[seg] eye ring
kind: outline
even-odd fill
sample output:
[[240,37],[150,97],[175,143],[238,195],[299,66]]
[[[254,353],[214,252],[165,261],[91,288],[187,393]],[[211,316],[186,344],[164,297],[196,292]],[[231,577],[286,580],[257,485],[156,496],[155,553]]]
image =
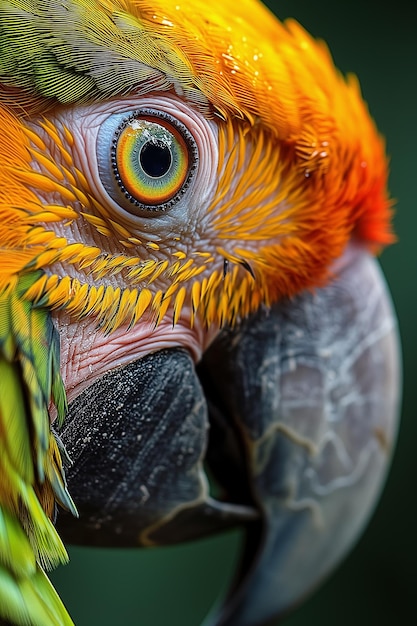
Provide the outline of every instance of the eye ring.
[[139,109],[134,111],[114,114],[105,120],[101,126],[97,138],[97,155],[99,174],[103,184],[109,196],[128,212],[134,215],[143,216],[167,211],[183,197],[189,187],[198,164],[198,151],[195,139],[185,125],[173,116],[161,111],[150,109]]

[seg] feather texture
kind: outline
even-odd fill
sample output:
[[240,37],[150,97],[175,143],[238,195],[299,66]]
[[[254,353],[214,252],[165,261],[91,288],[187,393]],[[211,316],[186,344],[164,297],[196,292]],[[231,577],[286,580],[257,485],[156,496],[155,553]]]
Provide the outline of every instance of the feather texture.
[[36,309],[23,297],[27,288],[39,276],[29,274],[20,280],[13,292],[4,290],[0,295],[0,552],[0,616],[17,624],[71,624],[70,618],[44,574],[42,568],[50,568],[67,560],[66,551],[53,526],[56,502],[76,513],[72,500],[66,490],[59,450],[49,423],[48,404],[54,400],[61,417],[65,408],[65,395],[59,373],[59,344],[48,312],[44,309]]

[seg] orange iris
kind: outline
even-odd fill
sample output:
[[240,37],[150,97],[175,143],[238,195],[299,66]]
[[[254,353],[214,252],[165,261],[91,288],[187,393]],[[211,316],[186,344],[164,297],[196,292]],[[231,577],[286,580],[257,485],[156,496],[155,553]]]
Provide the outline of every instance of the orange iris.
[[186,142],[176,128],[160,119],[147,117],[147,119],[138,118],[129,120],[118,136],[115,151],[115,159],[120,181],[124,188],[133,199],[145,205],[160,205],[170,201],[180,190],[188,175],[190,158]]

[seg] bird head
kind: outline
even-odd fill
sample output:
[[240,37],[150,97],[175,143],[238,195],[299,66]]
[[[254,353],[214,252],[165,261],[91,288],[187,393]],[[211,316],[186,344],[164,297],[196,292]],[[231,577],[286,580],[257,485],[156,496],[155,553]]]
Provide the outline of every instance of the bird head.
[[[28,296],[54,309],[66,309],[74,320],[91,315],[108,333],[123,324],[134,325],[147,313],[156,325],[168,314],[174,325],[183,315],[189,323],[201,318],[206,327],[233,322],[259,307],[327,281],[332,262],[339,258],[352,237],[374,247],[391,241],[384,147],[360,95],[357,81],[351,76],[347,81],[336,71],[324,43],[316,43],[296,22],[278,23],[267,10],[251,1],[243,2],[238,14],[231,3],[215,2],[207,15],[198,2],[180,7],[176,2],[107,2],[84,0],[77,2],[35,2],[32,12],[22,2],[3,2],[2,21],[11,26],[2,33],[2,154],[7,155],[2,175],[2,193],[22,231],[19,241],[11,227],[2,237],[16,256],[16,266],[3,269],[3,284],[26,267],[44,272]],[[20,203],[10,201],[10,176]]]
[[[391,203],[387,190],[387,163],[384,144],[368,112],[355,77],[345,78],[336,70],[324,42],[317,42],[293,20],[281,23],[255,0],[229,1],[174,0],[0,0],[0,207],[0,290],[12,292],[26,274],[32,277],[23,297],[32,306],[50,312],[61,339],[61,373],[70,403],[67,443],[75,464],[68,482],[88,520],[83,531],[68,531],[70,538],[92,537],[91,491],[83,487],[90,471],[90,449],[80,444],[81,423],[103,424],[103,404],[108,403],[107,389],[117,377],[117,388],[129,389],[143,409],[151,383],[139,393],[140,381],[145,381],[144,362],[165,350],[188,355],[186,361],[152,368],[165,374],[159,381],[174,406],[179,382],[170,382],[170,373],[179,367],[196,377],[194,366],[212,343],[227,332],[230,346],[240,341],[241,329],[262,310],[274,320],[273,308],[327,288],[354,260],[391,242]],[[146,532],[141,539],[135,510],[135,533],[125,534],[125,543],[153,543],[162,522],[188,508],[183,490],[155,519],[142,511]],[[253,495],[237,496],[228,511],[231,520],[257,519]],[[247,467],[259,466],[246,432],[238,466],[250,484]],[[204,439],[194,466],[201,495],[203,461],[207,444]],[[188,524],[186,538],[206,532],[205,521],[194,532]],[[307,434],[298,436],[304,452],[310,449]],[[158,420],[162,414],[154,403],[149,419]],[[226,356],[227,350],[214,358],[213,372]],[[124,372],[136,366],[132,383]],[[207,416],[198,431],[206,436]],[[196,496],[190,498],[195,513]]]

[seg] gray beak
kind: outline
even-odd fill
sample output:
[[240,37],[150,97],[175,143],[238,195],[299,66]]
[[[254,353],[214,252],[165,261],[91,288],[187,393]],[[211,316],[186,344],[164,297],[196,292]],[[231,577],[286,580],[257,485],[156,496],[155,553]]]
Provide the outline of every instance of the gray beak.
[[[189,355],[181,349],[158,352],[120,369],[110,371],[73,402],[60,435],[73,462],[66,472],[69,488],[80,514],[78,521],[65,513],[58,516],[58,527],[65,541],[100,546],[133,546],[175,543],[211,534],[238,525],[246,528],[246,546],[233,589],[220,613],[208,619],[205,626],[260,626],[283,614],[327,576],[353,544],[371,514],[385,477],[395,437],[400,385],[398,340],[395,319],[385,284],[374,259],[360,251],[329,286],[276,305],[269,311],[261,310],[232,330],[224,329],[196,369]],[[220,497],[216,499],[209,494],[207,467],[219,487]]]

